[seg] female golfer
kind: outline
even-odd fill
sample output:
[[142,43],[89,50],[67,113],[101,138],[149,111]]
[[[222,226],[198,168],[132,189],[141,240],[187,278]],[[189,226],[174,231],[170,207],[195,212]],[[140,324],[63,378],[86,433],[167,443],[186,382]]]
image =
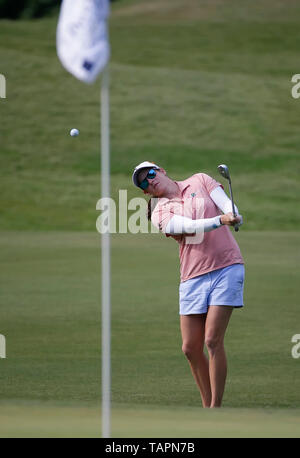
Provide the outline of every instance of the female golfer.
[[[243,307],[244,262],[240,250],[228,226],[242,225],[242,217],[236,208],[236,217],[231,213],[232,206],[231,201],[225,193],[222,185],[204,173],[198,173],[183,181],[174,181],[168,177],[165,170],[154,163],[146,161],[135,167],[132,178],[135,185],[156,199],[157,203],[151,214],[151,222],[168,236],[174,237],[179,244],[180,270],[180,323],[182,338],[182,349],[188,360],[195,380],[199,388],[204,407],[220,407],[224,391],[227,369],[227,364],[224,346],[224,336],[233,308]],[[204,343],[208,352],[208,360],[204,352]]]

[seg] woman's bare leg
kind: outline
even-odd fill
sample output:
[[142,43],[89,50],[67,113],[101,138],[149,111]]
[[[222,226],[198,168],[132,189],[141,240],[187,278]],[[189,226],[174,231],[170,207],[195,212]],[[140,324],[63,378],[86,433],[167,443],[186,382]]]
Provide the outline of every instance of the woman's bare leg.
[[227,372],[227,363],[224,345],[224,338],[226,330],[233,308],[230,306],[209,306],[206,318],[205,327],[205,342],[209,355],[209,372],[211,391],[211,403],[210,407],[220,407],[221,405],[224,391]]
[[180,320],[182,339],[182,349],[189,362],[194,378],[200,391],[203,407],[210,407],[211,403],[211,392],[208,360],[203,350],[204,349],[205,331],[205,324],[206,314],[199,314],[195,315],[181,315]]

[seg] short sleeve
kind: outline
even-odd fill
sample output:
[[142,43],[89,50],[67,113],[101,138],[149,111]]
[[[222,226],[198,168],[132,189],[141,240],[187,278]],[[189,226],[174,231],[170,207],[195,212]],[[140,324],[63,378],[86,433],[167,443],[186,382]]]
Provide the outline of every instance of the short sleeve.
[[168,201],[166,198],[166,203],[157,204],[151,216],[151,223],[161,231],[164,232],[169,222],[174,215],[183,215],[184,211],[182,201]]
[[198,174],[198,175],[209,195],[215,188],[216,188],[220,186],[224,191],[224,189],[223,185],[219,182],[215,180],[215,179],[204,173],[203,173]]

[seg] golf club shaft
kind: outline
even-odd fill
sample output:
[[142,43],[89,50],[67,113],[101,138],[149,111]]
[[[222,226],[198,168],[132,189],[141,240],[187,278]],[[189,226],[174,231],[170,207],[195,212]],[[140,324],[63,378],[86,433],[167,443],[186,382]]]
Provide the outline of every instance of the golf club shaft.
[[[232,205],[232,211],[234,216],[236,216],[235,208],[234,204],[232,188],[231,184],[231,180],[229,178],[228,182],[229,180],[229,186],[230,194]],[[234,227],[236,232],[240,230],[239,229],[238,225],[235,225]]]

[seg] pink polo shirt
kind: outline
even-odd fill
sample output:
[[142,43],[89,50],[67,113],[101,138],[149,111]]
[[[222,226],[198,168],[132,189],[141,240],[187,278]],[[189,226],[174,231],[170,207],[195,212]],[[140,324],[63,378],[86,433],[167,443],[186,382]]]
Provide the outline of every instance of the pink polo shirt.
[[[189,279],[223,267],[238,263],[245,264],[238,245],[229,227],[224,225],[214,230],[193,236],[172,236],[179,244],[180,270],[180,275],[181,281],[185,281]],[[151,220],[154,225],[163,231],[174,214],[188,217],[194,219],[211,218],[223,214],[211,199],[210,194],[216,187],[223,185],[204,173],[198,173],[183,181],[176,182],[180,189],[181,193],[181,198],[168,199],[166,198],[160,198],[152,214]]]

